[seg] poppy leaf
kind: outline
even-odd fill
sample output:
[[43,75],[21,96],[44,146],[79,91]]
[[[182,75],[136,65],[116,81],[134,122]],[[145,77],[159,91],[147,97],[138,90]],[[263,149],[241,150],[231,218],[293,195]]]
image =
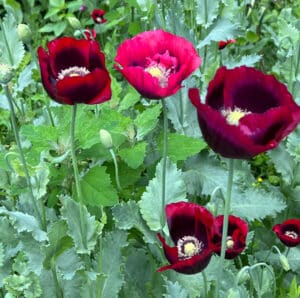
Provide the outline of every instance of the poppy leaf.
[[[162,161],[157,166],[155,176],[149,183],[146,190],[143,194],[139,204],[141,211],[143,217],[152,231],[158,231],[162,229],[161,222],[162,212],[165,212],[162,209],[162,193],[161,195],[162,187]],[[175,164],[173,164],[168,158],[166,169],[166,204],[181,201],[186,201],[186,187],[184,182],[182,178],[182,174],[181,170],[178,170]]]
[[166,289],[166,292],[165,297],[168,298],[177,297],[186,298],[188,297],[188,293],[187,293],[186,289],[182,288],[180,284],[177,281],[175,282],[174,283],[168,280],[167,280],[165,285]]
[[127,232],[119,230],[115,230],[114,232],[107,233],[102,242],[102,249],[99,256],[101,265],[100,272],[105,275],[103,282],[101,286],[101,297],[112,298],[117,297],[120,290],[124,281],[124,276],[121,270],[123,266],[124,259],[121,252],[122,248],[128,246],[127,237]]
[[0,49],[2,49],[0,59],[0,63],[9,65],[15,68],[17,68],[23,58],[25,54],[24,46],[19,37],[17,31],[16,20],[12,14],[6,14],[2,21],[0,37]]
[[[96,244],[98,238],[103,226],[100,222],[95,220],[95,216],[91,216],[85,206],[83,206],[81,217],[80,215],[80,207],[79,203],[72,199],[67,197],[61,199],[62,206],[61,211],[63,217],[66,221],[68,225],[68,234],[74,241],[75,246],[77,254],[89,254],[94,248]],[[80,218],[82,218],[84,222],[86,231],[86,239],[83,239],[81,233],[81,225]]]
[[80,182],[82,188],[82,192],[85,203],[94,206],[111,206],[117,203],[118,197],[117,193],[113,186],[112,187],[110,176],[106,172],[106,167],[95,166],[88,171],[83,177]]
[[142,142],[137,144],[133,147],[121,149],[119,152],[120,157],[123,159],[128,166],[134,169],[138,168],[143,162],[145,156],[147,143],[146,142]]

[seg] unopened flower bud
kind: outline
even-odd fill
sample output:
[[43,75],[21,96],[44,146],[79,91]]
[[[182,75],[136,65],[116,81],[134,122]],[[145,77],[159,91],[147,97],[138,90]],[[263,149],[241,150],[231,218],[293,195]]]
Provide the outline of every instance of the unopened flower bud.
[[17,32],[19,37],[22,42],[26,43],[30,42],[32,33],[28,25],[24,24],[23,25],[22,23],[17,26]]
[[251,268],[248,266],[246,266],[244,267],[240,270],[236,276],[236,281],[238,285],[239,285],[249,280],[250,278],[249,269]]
[[133,142],[135,138],[136,133],[134,128],[132,125],[127,131],[127,135],[131,143],[132,142]]
[[105,148],[110,149],[113,147],[113,143],[111,135],[107,130],[103,129],[102,128],[99,132],[100,140],[102,144]]
[[0,62],[0,84],[8,84],[11,80],[13,78],[14,72],[12,68],[12,67],[7,64],[1,64]]
[[241,297],[240,294],[239,290],[236,288],[230,288],[227,292],[227,298],[239,298]]
[[279,259],[283,269],[286,271],[289,271],[290,270],[290,266],[288,260],[286,256],[282,254],[280,254],[280,258]]
[[67,19],[69,23],[73,29],[77,30],[81,28],[81,24],[79,20],[75,17],[73,16],[68,17]]

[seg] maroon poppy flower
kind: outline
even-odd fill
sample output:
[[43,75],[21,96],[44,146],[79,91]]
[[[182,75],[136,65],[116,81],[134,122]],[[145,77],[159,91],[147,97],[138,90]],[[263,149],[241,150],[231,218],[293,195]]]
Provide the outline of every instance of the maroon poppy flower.
[[300,245],[300,220],[298,219],[289,219],[280,224],[275,225],[272,229],[276,234],[279,239],[280,239],[282,243],[289,247],[293,247],[298,245],[299,243]]
[[131,39],[124,41],[117,50],[117,55],[115,59],[116,63],[115,68],[120,71],[132,86],[137,89],[140,94],[145,97],[151,99],[159,99],[164,98],[176,93],[181,87],[181,82],[185,79],[200,66],[201,60],[191,42],[183,38],[162,30],[145,31],[137,35]]
[[223,41],[219,41],[218,46],[219,50],[220,50],[224,49],[227,45],[231,44],[236,43],[236,40],[234,39],[228,39],[230,40]]
[[158,236],[162,244],[165,254],[170,264],[159,269],[158,270],[159,272],[171,269],[184,274],[193,274],[202,271],[208,264],[210,260],[212,252],[211,247],[211,241],[213,225],[213,215],[205,208],[193,203],[179,202],[166,205],[166,213],[167,221],[171,238],[176,245],[174,248],[167,245],[165,240],[159,233]]
[[105,58],[97,42],[90,40],[79,40],[69,37],[63,37],[51,41],[47,43],[48,53],[41,47],[38,48],[38,57],[43,85],[50,97],[60,103],[73,105],[78,103],[93,104],[101,103],[111,98],[111,80],[108,72],[105,66]]
[[87,28],[84,30],[84,34],[86,38],[86,39],[91,40],[95,40],[96,38],[96,34],[97,34],[95,29],[91,29]]
[[241,159],[246,159],[251,158],[262,152],[275,148],[283,138],[289,134],[298,124],[300,120],[300,108],[293,100],[292,96],[288,91],[285,85],[276,80],[274,76],[265,74],[260,71],[250,67],[242,66],[230,70],[225,67],[219,68],[214,78],[209,84],[205,104],[201,103],[198,89],[189,89],[189,98],[197,109],[199,124],[204,138],[210,147],[216,152],[225,157]]
[[106,13],[104,10],[100,9],[94,9],[90,15],[95,23],[100,24],[107,22],[107,21],[104,17],[104,16]]
[[[244,249],[246,245],[246,239],[248,232],[248,225],[245,221],[238,217],[229,214],[228,223],[228,230],[226,242],[226,246],[225,259],[232,259],[239,255]],[[223,222],[224,216],[220,215],[215,218],[215,233],[212,240],[215,246],[214,250],[219,256],[221,253],[221,246],[223,227]]]

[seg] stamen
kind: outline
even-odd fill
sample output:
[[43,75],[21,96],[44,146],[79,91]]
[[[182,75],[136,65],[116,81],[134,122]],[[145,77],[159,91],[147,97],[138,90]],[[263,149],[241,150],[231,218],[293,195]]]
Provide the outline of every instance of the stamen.
[[234,242],[232,237],[230,236],[229,235],[226,239],[226,248],[228,249],[232,249],[234,246]]
[[177,243],[178,255],[179,259],[189,259],[198,254],[201,252],[204,246],[205,245],[196,238],[197,237],[191,236],[185,236],[180,239],[179,239]]
[[226,119],[228,123],[229,124],[237,126],[239,125],[239,120],[245,116],[246,115],[251,113],[249,112],[241,109],[237,107],[236,106],[233,110],[229,108],[230,109],[225,109],[221,111],[222,114]]
[[162,65],[158,63],[152,63],[154,64],[150,64],[145,70],[147,72],[152,76],[158,78],[160,87],[164,88],[165,87],[168,85],[168,78],[170,74],[171,70],[172,69],[167,69]]
[[285,235],[293,239],[297,239],[298,238],[298,234],[294,231],[285,231],[284,234]]
[[57,81],[60,80],[64,79],[66,77],[74,77],[78,76],[82,77],[90,73],[90,72],[87,68],[83,67],[73,66],[66,69],[61,70],[59,74],[58,73]]

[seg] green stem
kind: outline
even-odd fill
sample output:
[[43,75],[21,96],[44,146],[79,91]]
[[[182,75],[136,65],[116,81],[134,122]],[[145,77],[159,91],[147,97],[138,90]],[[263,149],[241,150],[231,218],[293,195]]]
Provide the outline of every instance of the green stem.
[[[35,213],[38,217],[39,222],[43,230],[46,230],[46,221],[43,211],[41,215],[41,213],[39,209],[36,201],[34,197],[32,185],[30,180],[30,176],[25,157],[22,146],[20,140],[20,138],[17,126],[16,116],[13,104],[13,101],[11,93],[7,85],[5,84],[6,85],[2,85],[6,95],[9,105],[11,117],[12,126],[14,134],[15,140],[17,144],[19,151],[20,158],[23,168],[28,188],[29,188],[29,193],[33,208],[34,208]],[[41,207],[41,209],[44,207],[42,203],[40,203]]]
[[224,210],[223,215],[223,224],[222,237],[221,252],[219,268],[219,277],[217,283],[217,295],[219,298],[220,283],[222,279],[225,256],[226,248],[226,240],[228,232],[228,221],[230,209],[231,194],[232,190],[233,181],[234,163],[234,159],[229,159],[229,169],[228,173],[227,190],[226,194]]
[[82,243],[83,243],[85,248],[87,248],[86,239],[86,232],[83,215],[83,200],[81,188],[79,180],[79,173],[75,147],[75,125],[77,106],[78,105],[74,104],[72,110],[71,128],[70,132],[71,142],[71,155],[74,174],[75,182],[76,189],[79,203],[80,228],[80,231],[82,239]]
[[165,222],[165,214],[164,209],[165,211],[166,189],[166,169],[167,161],[168,141],[168,126],[167,109],[165,101],[165,99],[162,100],[163,114],[163,134],[164,132],[163,141],[163,147],[162,166],[162,210],[161,225],[162,229],[163,229]]
[[184,131],[184,103],[182,94],[182,90],[181,88],[179,92],[180,100],[180,122],[182,127],[182,131]]
[[[297,78],[298,70],[299,72],[300,60],[300,43],[299,41],[298,48],[297,59],[295,70],[295,78]],[[296,82],[297,81],[293,82],[292,87],[293,85],[292,91],[291,89],[293,96],[295,93]]]
[[50,122],[53,127],[55,127],[55,123],[53,118],[51,110],[49,106],[50,105],[46,105],[46,109],[49,117]]
[[204,270],[200,273],[202,273],[204,288],[204,297],[207,297],[208,296],[207,285],[207,277],[205,272]]
[[56,269],[54,264],[55,263],[51,261],[51,269],[54,282],[55,286],[56,295],[58,295],[55,297],[59,298],[63,298],[63,293],[60,285],[58,279]]
[[120,184],[119,178],[118,165],[117,161],[116,156],[113,149],[111,149],[113,148],[109,149],[109,151],[112,157],[114,163],[115,171],[115,176],[117,187],[119,191],[122,191],[122,188]]

